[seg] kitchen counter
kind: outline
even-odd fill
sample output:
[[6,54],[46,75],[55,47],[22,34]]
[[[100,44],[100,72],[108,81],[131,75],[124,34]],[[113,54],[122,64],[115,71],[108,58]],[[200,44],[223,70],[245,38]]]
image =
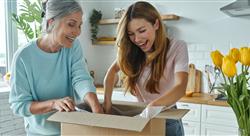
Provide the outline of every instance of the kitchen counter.
[[[204,104],[210,105],[221,106],[227,106],[227,107],[229,106],[227,102],[226,101],[214,100],[215,96],[212,96],[206,93],[195,93],[191,96],[193,97],[189,97],[185,96],[180,99],[179,102],[185,102],[189,103]],[[103,96],[104,92],[104,89],[101,87],[97,87],[97,92],[98,94],[102,94]],[[123,90],[121,89],[114,89],[116,90]],[[118,91],[120,92],[122,91]]]
[[189,97],[185,96],[183,97],[178,101],[183,102],[191,103],[202,104],[212,105],[219,106],[229,106],[227,102],[225,101],[218,100],[214,100],[215,96],[209,95],[211,94],[203,93],[195,93],[191,96],[193,97]]

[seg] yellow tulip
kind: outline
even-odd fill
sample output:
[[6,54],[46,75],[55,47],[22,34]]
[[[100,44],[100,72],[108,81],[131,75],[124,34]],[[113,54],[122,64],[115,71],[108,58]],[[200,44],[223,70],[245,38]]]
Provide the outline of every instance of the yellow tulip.
[[232,76],[236,75],[237,71],[235,62],[234,62],[230,56],[225,56],[223,59],[222,67],[222,71],[225,75],[229,77],[234,77]]
[[250,66],[250,48],[246,47],[242,47],[241,49],[240,47],[240,62],[244,65]]
[[214,63],[216,67],[221,68],[222,64],[223,55],[217,50],[212,52],[211,51],[211,55],[210,53],[213,63]]
[[240,58],[240,53],[239,49],[235,48],[232,48],[229,53],[229,55],[233,60],[236,64],[239,60]]
[[4,75],[4,79],[7,81],[11,80],[10,79],[10,75],[11,76],[10,72],[8,72]]

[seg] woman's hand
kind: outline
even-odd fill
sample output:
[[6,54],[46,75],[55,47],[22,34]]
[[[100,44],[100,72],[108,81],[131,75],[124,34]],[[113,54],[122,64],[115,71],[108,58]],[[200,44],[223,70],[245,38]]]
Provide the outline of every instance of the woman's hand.
[[52,108],[53,110],[57,110],[61,112],[67,111],[65,112],[75,111],[75,104],[73,100],[69,97],[63,97],[65,98],[55,100],[53,101]]
[[112,105],[111,101],[107,102],[108,101],[104,101],[103,106],[102,104],[105,115],[106,114],[111,114],[112,112]]

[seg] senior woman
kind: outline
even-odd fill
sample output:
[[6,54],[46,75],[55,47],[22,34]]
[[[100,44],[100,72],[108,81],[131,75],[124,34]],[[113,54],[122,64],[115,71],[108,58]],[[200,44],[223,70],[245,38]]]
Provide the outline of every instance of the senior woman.
[[13,112],[18,115],[24,117],[25,127],[27,135],[60,135],[60,123],[47,121],[47,118],[56,111],[66,112],[75,111],[75,101],[84,101],[89,104],[93,112],[98,113],[103,113],[102,109],[95,93],[96,89],[93,84],[93,80],[90,75],[87,68],[82,50],[79,42],[76,38],[80,35],[81,31],[82,20],[83,12],[81,6],[75,0],[49,0],[44,4],[43,25],[43,35],[39,38],[30,42],[24,47],[18,50],[15,54],[12,66],[11,89],[9,100]]

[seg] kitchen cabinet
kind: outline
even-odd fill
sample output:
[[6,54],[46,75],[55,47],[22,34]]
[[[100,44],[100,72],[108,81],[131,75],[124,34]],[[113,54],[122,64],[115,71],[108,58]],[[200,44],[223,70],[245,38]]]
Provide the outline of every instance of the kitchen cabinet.
[[237,130],[238,130],[237,120],[233,111],[231,107],[216,106],[208,105],[202,105],[202,109],[201,128],[201,135],[209,136],[214,135],[236,135],[238,134]]
[[197,104],[181,102],[177,102],[177,107],[181,109],[187,109],[191,110],[182,118],[185,134],[186,135],[200,135],[204,136],[219,135],[237,135],[238,133],[238,128],[237,121],[232,109],[230,107],[220,106],[216,106],[204,104]]
[[189,109],[189,111],[182,119],[184,129],[185,133],[185,135],[198,135],[196,136],[200,135],[200,131],[201,123],[200,125],[201,121],[200,123],[201,117],[201,104],[197,104],[181,102],[177,102],[176,104],[178,109]]
[[[111,39],[115,39],[115,37],[110,37],[112,38],[107,37],[105,38],[97,38],[97,40],[92,44],[97,45],[113,45],[115,44],[115,40],[109,40]],[[118,24],[120,19],[101,19],[98,24],[101,25],[107,25]],[[174,14],[164,14],[166,15],[161,15],[161,17],[163,21],[166,20],[179,20],[180,17]],[[110,39],[108,40],[102,40],[104,39]]]
[[223,126],[226,124],[221,125],[209,124],[210,123],[205,124],[207,123],[202,123],[201,130],[201,135],[204,136],[237,136],[238,134],[237,129],[233,127],[231,127]]
[[200,123],[199,122],[195,122],[191,121],[182,120],[183,125],[185,134],[185,136],[191,136],[191,135],[195,136],[199,136],[200,134]]

